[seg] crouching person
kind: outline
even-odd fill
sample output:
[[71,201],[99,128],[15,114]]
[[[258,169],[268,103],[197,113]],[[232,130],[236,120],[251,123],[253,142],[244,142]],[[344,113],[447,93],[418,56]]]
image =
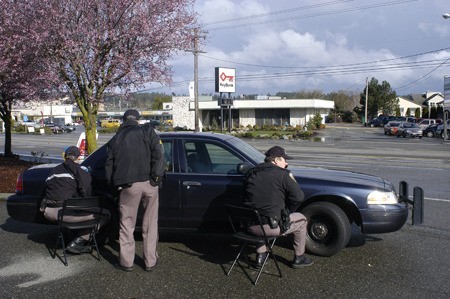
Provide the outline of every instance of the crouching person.
[[[49,176],[46,180],[45,195],[45,205],[44,216],[51,221],[58,221],[58,217],[62,210],[65,198],[87,197],[91,195],[91,183],[92,179],[90,174],[81,167],[77,162],[81,153],[78,148],[74,146],[70,146],[65,149],[64,156],[65,161],[52,169]],[[85,211],[72,215],[64,215],[64,221],[75,223],[93,219],[100,217],[100,227],[106,224],[110,217],[110,213],[107,209],[103,209],[101,215],[99,214],[100,208],[89,211]],[[77,254],[91,251],[87,245],[89,238],[90,230],[86,229],[77,231],[77,237],[70,242],[66,248],[67,251]]]
[[[278,146],[274,146],[265,153],[266,157],[264,163],[259,164],[248,172],[244,184],[244,198],[245,206],[255,209],[262,215],[263,228],[267,236],[278,236],[290,234],[294,234],[294,257],[291,265],[294,269],[312,265],[313,261],[304,255],[306,238],[307,220],[303,214],[296,212],[298,208],[304,200],[304,194],[299,185],[291,173],[287,170],[288,164],[286,160],[292,158],[286,154],[285,149]],[[265,245],[262,244],[256,248],[257,256],[255,263],[256,267],[261,267],[268,253]],[[259,225],[252,225],[248,228],[251,233],[260,236],[264,235]]]

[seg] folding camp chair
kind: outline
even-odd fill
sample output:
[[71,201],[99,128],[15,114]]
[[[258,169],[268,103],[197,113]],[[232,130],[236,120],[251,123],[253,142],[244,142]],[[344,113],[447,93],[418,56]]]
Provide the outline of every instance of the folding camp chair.
[[[225,205],[227,210],[227,215],[233,230],[233,237],[243,242],[243,244],[231,267],[227,273],[227,277],[231,272],[236,263],[238,263],[245,273],[250,279],[254,285],[256,285],[262,272],[268,260],[269,256],[274,260],[280,279],[282,274],[275,256],[272,249],[276,241],[277,237],[266,235],[261,218],[258,212],[254,209],[230,205]],[[251,277],[239,263],[242,253],[248,268],[252,266],[247,257],[246,249],[249,244],[265,244],[268,249],[268,253],[261,267],[258,272],[256,279],[254,281]],[[249,224],[259,225],[263,233],[263,236],[256,236],[247,231],[247,228]]]
[[[100,205],[100,197],[81,197],[79,198],[70,198],[65,200],[62,208],[58,216],[58,222],[59,230],[58,235],[54,249],[52,252],[52,256],[53,260],[57,256],[64,264],[66,266],[68,265],[67,256],[64,238],[64,230],[67,229],[71,230],[90,229],[90,233],[87,247],[88,246],[90,250],[89,253],[95,257],[92,253],[93,249],[95,248],[97,254],[96,259],[100,261],[100,255],[98,246],[96,236],[102,215],[103,210]],[[80,215],[89,214],[94,214],[94,219],[91,219],[78,222],[70,222],[64,221],[64,216],[68,215],[72,216],[78,213],[83,213]],[[63,254],[63,258],[57,254],[58,244],[62,245]]]

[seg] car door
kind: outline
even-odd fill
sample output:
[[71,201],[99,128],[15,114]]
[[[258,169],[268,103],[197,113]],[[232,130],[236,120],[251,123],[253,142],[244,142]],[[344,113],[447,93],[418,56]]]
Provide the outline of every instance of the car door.
[[246,161],[239,152],[225,143],[214,140],[202,139],[194,139],[185,138],[178,140],[179,158],[181,162],[179,178],[182,215],[182,227],[187,228],[194,228],[202,230],[220,230],[227,229],[228,227],[224,205],[226,203],[237,203],[241,202],[242,185],[243,178],[243,174],[238,174],[236,170],[239,163]]
[[164,228],[180,228],[182,225],[182,212],[180,198],[180,184],[179,163],[177,158],[177,154],[175,146],[175,139],[167,137],[165,138],[161,138],[164,150],[165,168],[165,177],[160,187],[159,192],[160,199],[159,202],[159,227]]

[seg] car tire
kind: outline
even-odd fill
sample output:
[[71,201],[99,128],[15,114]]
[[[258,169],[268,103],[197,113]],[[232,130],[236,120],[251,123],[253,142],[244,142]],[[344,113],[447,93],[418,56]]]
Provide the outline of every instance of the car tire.
[[337,253],[347,246],[351,236],[351,228],[350,223],[345,213],[341,208],[334,204],[326,202],[317,202],[309,205],[301,211],[308,220],[306,242],[306,250],[310,253],[315,255],[328,257]]
[[397,137],[400,138],[400,136],[401,135],[397,134]]
[[428,131],[427,133],[426,131],[426,136],[430,138],[434,137],[434,135],[433,131]]
[[374,124],[370,124],[371,129],[372,128],[376,126]]

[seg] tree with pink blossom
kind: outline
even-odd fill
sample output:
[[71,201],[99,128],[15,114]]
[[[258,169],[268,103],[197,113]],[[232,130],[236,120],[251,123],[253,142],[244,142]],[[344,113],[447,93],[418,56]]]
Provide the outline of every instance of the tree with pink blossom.
[[44,56],[55,71],[48,76],[57,75],[65,88],[73,97],[83,116],[89,153],[97,148],[96,135],[97,112],[104,98],[105,92],[125,92],[138,89],[145,83],[154,82],[171,84],[172,71],[167,62],[176,51],[191,48],[197,14],[193,10],[193,0],[76,0],[27,0],[34,6],[34,31],[39,32],[39,38],[45,46]]
[[47,98],[52,95],[54,81],[48,76],[49,70],[41,51],[39,36],[33,29],[30,22],[31,8],[26,1],[2,0],[0,3],[0,118],[3,120],[5,129],[5,143],[4,156],[13,156],[12,147],[12,138],[11,131],[13,122],[11,113],[13,104],[18,100],[25,101],[38,98]]

